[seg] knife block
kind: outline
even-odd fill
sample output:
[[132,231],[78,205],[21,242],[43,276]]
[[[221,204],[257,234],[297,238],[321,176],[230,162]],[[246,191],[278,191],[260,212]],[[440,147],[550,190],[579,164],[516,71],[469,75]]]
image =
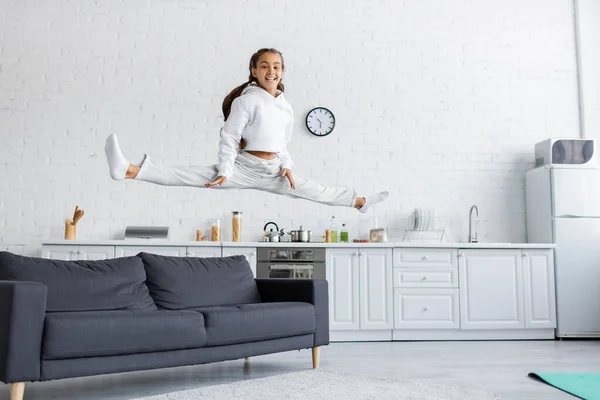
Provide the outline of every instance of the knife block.
[[76,225],[73,225],[71,220],[67,219],[65,222],[65,228],[64,239],[69,240],[75,240],[76,238]]

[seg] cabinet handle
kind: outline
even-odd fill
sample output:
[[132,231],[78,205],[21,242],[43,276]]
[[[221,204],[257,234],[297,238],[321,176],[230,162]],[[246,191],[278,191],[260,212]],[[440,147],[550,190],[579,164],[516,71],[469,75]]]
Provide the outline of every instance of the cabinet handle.
[[422,310],[424,311],[428,311],[429,309],[429,307],[427,306]]
[[366,253],[362,252],[360,252],[359,256],[365,256],[366,258]]
[[464,257],[464,253],[459,253],[459,257]]
[[186,256],[190,257],[194,257],[196,255],[192,252],[188,252],[187,251]]
[[428,276],[424,276],[423,279],[424,280],[428,280]]
[[527,257],[528,256],[528,252],[527,254],[526,252],[522,254],[523,257]]
[[428,258],[428,256],[423,256],[422,258],[423,260],[427,260]]
[[254,252],[250,253],[251,256],[255,256],[256,254],[256,252]]

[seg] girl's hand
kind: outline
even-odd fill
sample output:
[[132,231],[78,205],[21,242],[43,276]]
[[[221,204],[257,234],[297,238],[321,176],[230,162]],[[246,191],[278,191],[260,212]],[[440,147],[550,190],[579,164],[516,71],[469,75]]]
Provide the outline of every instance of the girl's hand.
[[208,188],[213,186],[218,185],[222,186],[224,184],[228,181],[228,178],[224,176],[218,176],[214,181],[206,184],[205,186]]
[[292,174],[290,169],[286,168],[283,168],[282,171],[281,176],[285,177],[289,180],[290,184],[290,188],[295,189],[295,186]]

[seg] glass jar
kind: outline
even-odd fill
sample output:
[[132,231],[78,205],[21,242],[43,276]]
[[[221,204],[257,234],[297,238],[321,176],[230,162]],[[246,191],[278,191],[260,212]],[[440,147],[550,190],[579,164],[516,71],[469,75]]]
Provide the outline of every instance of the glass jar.
[[221,241],[221,226],[220,219],[216,219],[212,221],[211,230],[211,241]]
[[240,242],[241,240],[242,222],[242,212],[238,211],[233,211],[232,214],[232,241],[235,242]]

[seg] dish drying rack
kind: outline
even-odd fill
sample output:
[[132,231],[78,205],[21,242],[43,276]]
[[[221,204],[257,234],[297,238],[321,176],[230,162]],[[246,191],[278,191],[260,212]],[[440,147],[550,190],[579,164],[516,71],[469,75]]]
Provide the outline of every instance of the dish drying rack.
[[448,220],[446,217],[430,216],[426,217],[425,223],[422,223],[419,219],[416,212],[412,212],[406,220],[406,227],[402,241],[405,242],[442,242],[446,231]]

